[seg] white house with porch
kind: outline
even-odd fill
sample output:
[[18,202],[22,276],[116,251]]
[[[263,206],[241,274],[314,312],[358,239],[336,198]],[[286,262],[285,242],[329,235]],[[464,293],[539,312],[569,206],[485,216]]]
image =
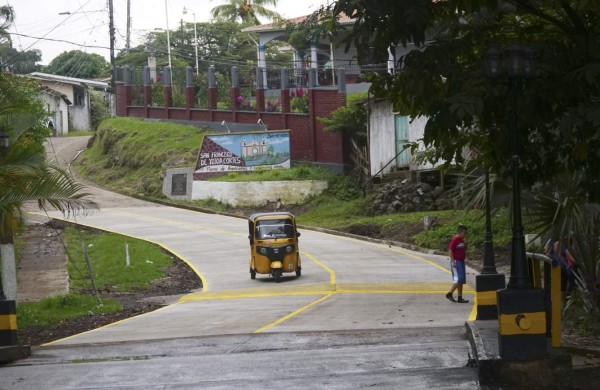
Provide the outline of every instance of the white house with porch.
[[[370,84],[360,82],[361,67],[358,63],[356,57],[356,50],[352,45],[347,53],[345,49],[345,44],[340,44],[346,33],[342,31],[334,39],[322,38],[317,42],[312,42],[308,52],[293,49],[293,66],[297,71],[309,68],[316,69],[319,76],[317,82],[321,85],[335,84],[336,77],[335,73],[337,69],[345,69],[347,86],[347,93],[352,93],[358,91],[367,90]],[[244,28],[243,32],[258,34],[257,51],[258,67],[264,69],[268,66],[265,53],[268,44],[275,40],[287,42],[285,27],[282,23],[271,23]],[[342,14],[339,20],[341,25],[350,27],[355,21]],[[300,23],[306,19],[308,15],[287,20],[287,22],[295,24]],[[385,71],[388,64],[380,64]]]

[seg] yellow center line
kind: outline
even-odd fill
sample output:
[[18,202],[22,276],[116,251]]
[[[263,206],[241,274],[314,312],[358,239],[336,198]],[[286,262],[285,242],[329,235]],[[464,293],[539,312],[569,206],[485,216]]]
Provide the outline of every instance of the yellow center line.
[[[188,294],[180,298],[179,301],[198,301],[221,300],[256,298],[283,297],[319,295],[325,295],[333,292],[337,294],[400,294],[433,295],[438,294],[445,295],[447,291],[445,288],[446,283],[414,283],[401,283],[361,284],[353,284],[331,285],[323,284],[311,285],[289,286],[285,288],[259,288],[205,292],[197,292]],[[473,294],[476,292],[471,288],[468,287],[464,289],[464,294]]]
[[292,312],[287,315],[252,332],[253,333],[260,333],[287,320],[308,309],[313,306],[317,305],[330,297],[336,293],[332,292]]
[[329,267],[324,264],[318,260],[313,256],[307,252],[301,251],[301,254],[307,257],[315,263],[329,272],[330,276],[330,284],[334,286],[336,285],[336,276],[335,271],[334,271]]
[[[307,252],[302,251],[301,253],[330,274],[330,286],[331,290],[325,291],[321,289],[311,290],[309,286],[302,286],[306,288],[294,291],[256,292],[246,292],[225,291],[205,295],[208,290],[208,283],[204,275],[197,270],[195,266],[186,259],[169,248],[157,242],[147,239],[125,234],[89,224],[78,222],[78,224],[150,242],[163,248],[183,260],[202,280],[203,288],[201,293],[193,293],[180,298],[178,303],[188,301],[230,299],[309,295],[325,295],[320,298],[254,331],[253,333],[260,333],[287,320],[320,303],[336,294],[442,294],[447,291],[436,288],[424,289],[414,288],[415,283],[409,284],[411,288],[391,288],[384,284],[379,286],[384,288],[377,289],[377,284],[364,284],[359,288],[336,286],[336,276],[335,271]],[[204,230],[222,233],[235,236],[245,236],[242,234],[203,226],[191,223],[174,221],[168,219],[144,216],[119,210],[110,209],[111,212],[118,215],[129,215],[137,218],[162,222]],[[448,269],[440,266],[434,262],[408,252],[380,244],[365,242],[370,245],[394,251],[427,263],[445,272],[450,273]],[[474,305],[468,320],[476,317],[476,305]],[[341,237],[340,238],[349,240],[360,241],[353,238]],[[474,292],[467,288],[464,292],[468,294]],[[67,219],[53,217],[61,220],[70,221]],[[39,214],[33,212],[30,214]]]

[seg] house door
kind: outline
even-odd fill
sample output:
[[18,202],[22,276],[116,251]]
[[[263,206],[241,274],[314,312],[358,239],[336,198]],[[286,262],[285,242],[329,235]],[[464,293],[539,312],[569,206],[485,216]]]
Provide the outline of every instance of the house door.
[[408,116],[394,115],[395,132],[396,152],[398,155],[396,159],[396,166],[399,168],[409,168],[410,153],[410,149],[403,150],[408,142]]

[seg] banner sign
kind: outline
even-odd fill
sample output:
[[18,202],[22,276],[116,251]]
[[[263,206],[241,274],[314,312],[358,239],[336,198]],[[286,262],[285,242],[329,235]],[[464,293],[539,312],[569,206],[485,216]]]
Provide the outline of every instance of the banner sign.
[[203,140],[196,165],[194,178],[201,180],[205,174],[212,176],[217,173],[225,173],[235,171],[250,171],[258,169],[290,169],[290,148],[289,131],[274,131],[268,132],[234,133],[211,135],[206,135]]

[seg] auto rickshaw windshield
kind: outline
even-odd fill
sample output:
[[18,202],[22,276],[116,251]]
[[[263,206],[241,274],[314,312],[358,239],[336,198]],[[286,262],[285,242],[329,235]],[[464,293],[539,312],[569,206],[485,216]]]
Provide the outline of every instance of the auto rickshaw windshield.
[[256,222],[256,228],[255,235],[257,239],[291,238],[295,237],[294,236],[294,228],[291,220],[287,219],[273,219],[269,220],[260,220]]

